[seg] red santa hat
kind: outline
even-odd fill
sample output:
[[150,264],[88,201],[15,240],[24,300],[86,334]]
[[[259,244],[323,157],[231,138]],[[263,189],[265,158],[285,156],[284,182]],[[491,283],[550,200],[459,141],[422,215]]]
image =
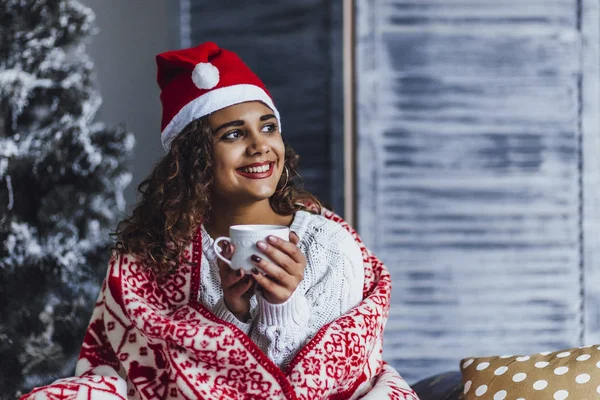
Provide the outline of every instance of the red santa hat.
[[248,101],[261,101],[273,110],[281,128],[280,116],[264,84],[235,53],[218,47],[215,43],[207,42],[192,48],[164,52],[156,56],[157,68],[157,79],[161,92],[160,97],[163,109],[161,128],[161,141],[168,152],[172,140],[192,121],[229,106]]

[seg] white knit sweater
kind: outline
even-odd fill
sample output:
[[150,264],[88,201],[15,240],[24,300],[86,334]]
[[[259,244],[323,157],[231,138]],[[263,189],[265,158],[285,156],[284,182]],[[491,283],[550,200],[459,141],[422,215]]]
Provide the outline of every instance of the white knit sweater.
[[216,255],[213,249],[213,240],[203,227],[202,231],[203,253],[200,281],[199,300],[218,317],[235,325],[248,335],[269,358],[281,368],[285,367],[295,355],[317,332],[320,328],[342,315],[361,301],[364,278],[364,270],[361,252],[353,237],[340,225],[321,216],[302,211],[297,211],[290,229],[301,238],[298,245],[307,260],[304,276],[297,289],[285,303],[275,305],[267,302],[259,293],[251,298],[251,320],[246,323],[240,321],[226,308],[221,287]]

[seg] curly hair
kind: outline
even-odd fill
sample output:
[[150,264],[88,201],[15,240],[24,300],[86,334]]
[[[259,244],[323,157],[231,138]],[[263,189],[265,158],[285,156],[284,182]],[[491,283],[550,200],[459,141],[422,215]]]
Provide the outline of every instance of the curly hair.
[[[138,187],[141,198],[130,216],[119,223],[113,235],[116,239],[115,251],[122,254],[136,254],[155,274],[160,282],[179,268],[184,250],[192,240],[198,228],[211,209],[211,186],[213,182],[213,135],[207,116],[190,122],[173,140],[169,151],[154,167],[151,173]],[[300,209],[321,210],[321,204],[315,196],[302,188],[301,179],[297,171],[299,157],[291,147],[285,145],[285,162],[288,172],[283,174],[277,186],[277,190],[269,200],[274,211],[281,215],[290,215]]]

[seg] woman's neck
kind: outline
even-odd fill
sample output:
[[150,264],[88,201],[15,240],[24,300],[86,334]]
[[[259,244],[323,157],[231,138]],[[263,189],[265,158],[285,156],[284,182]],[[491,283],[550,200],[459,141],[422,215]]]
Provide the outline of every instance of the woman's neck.
[[218,201],[213,204],[205,225],[207,231],[211,237],[225,236],[229,236],[229,227],[233,225],[252,224],[263,224],[284,225],[288,226],[293,222],[294,215],[281,215],[276,213],[272,208],[268,199],[259,202],[248,204],[239,204],[233,205]]

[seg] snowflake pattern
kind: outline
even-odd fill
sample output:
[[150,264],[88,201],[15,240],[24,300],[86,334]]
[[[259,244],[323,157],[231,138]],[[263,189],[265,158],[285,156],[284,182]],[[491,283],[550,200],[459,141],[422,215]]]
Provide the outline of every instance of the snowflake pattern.
[[[152,393],[173,393],[173,386],[187,397],[202,398],[253,399],[300,399],[353,398],[358,387],[364,395],[373,385],[386,396],[378,398],[419,400],[397,372],[383,362],[381,351],[367,351],[382,348],[383,330],[388,314],[391,279],[383,264],[371,255],[365,258],[366,294],[363,301],[345,315],[322,328],[299,352],[283,372],[240,330],[218,318],[197,301],[197,287],[191,283],[198,281],[201,253],[199,235],[188,249],[193,261],[193,267],[186,272],[180,271],[163,286],[157,284],[150,273],[131,257],[112,258],[103,302],[95,308],[93,320],[102,324],[109,316],[114,328],[103,341],[100,350],[97,341],[98,336],[92,332],[85,338],[84,345],[96,351],[82,352],[79,364],[87,366],[87,372],[92,374],[95,367],[114,364],[115,356],[120,370],[126,371],[128,383],[135,382],[135,397],[144,400],[152,397]],[[326,211],[327,218],[335,220],[355,235],[354,231],[340,218]],[[146,351],[147,356],[137,360],[127,354],[141,354],[140,349],[149,347],[154,351]],[[132,342],[119,339],[131,337],[135,333],[136,340]],[[47,391],[57,387],[57,383],[47,387]],[[368,252],[358,240],[364,255]],[[122,295],[113,298],[113,293]]]

